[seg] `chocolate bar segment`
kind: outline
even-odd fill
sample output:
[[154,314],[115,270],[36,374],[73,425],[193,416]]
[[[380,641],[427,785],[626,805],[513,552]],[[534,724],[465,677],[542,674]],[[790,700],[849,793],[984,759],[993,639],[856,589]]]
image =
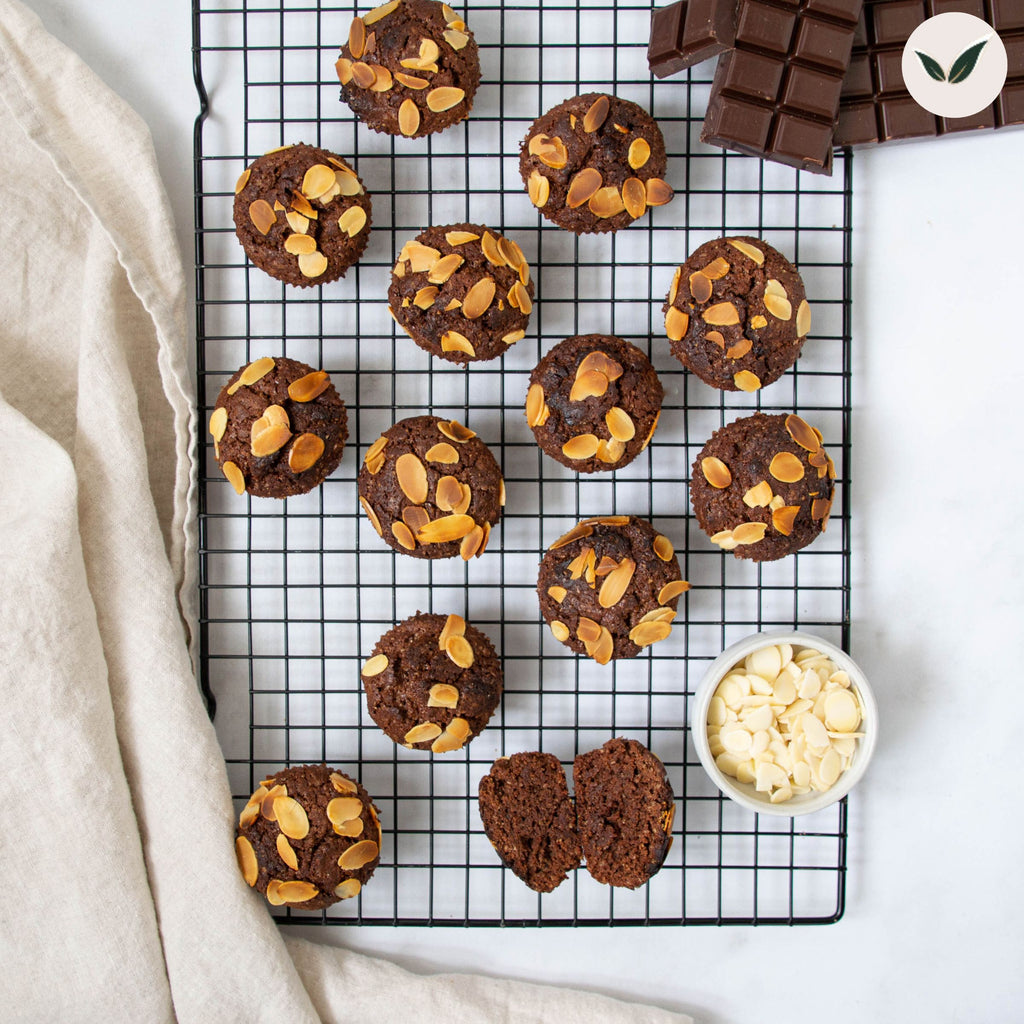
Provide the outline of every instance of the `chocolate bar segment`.
[[648,54],[649,67],[656,77],[663,78],[726,52],[731,48],[736,29],[736,11],[735,0],[676,0],[676,2],[652,12],[651,30]]
[[819,173],[831,174],[833,140],[844,76],[848,68],[863,0],[739,0],[734,49],[719,59],[701,139],[706,142]]
[[[1024,123],[1024,0],[865,0],[850,66],[841,94],[839,120],[834,139],[836,146],[853,146],[932,137],[984,128],[997,128]],[[986,21],[996,29],[1005,46],[1008,62],[1007,82],[993,104],[972,116],[953,118],[935,116],[912,99],[902,77],[902,54],[909,36],[927,18],[951,11],[967,12]]]

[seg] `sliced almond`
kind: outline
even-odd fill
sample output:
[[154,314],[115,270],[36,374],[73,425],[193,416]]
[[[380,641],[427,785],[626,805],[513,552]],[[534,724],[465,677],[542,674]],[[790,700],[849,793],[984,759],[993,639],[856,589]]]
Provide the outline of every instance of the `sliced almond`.
[[717,257],[702,269],[702,273],[711,281],[719,280],[725,276],[731,268],[729,263],[723,257]]
[[[292,433],[288,427],[282,424],[266,425],[266,421],[262,418],[254,422],[252,433],[250,449],[254,457],[261,458],[275,453],[285,446],[292,437]],[[261,424],[263,428],[257,434],[257,428]]]
[[449,637],[457,635],[464,636],[466,629],[466,622],[462,616],[455,613],[447,615],[445,623],[439,635],[438,648],[441,652],[445,650],[445,645]]
[[383,453],[389,439],[385,436],[381,436],[372,444],[365,454],[364,461],[369,471],[374,475],[382,468],[384,460]]
[[665,621],[648,621],[639,623],[630,630],[629,639],[637,646],[642,648],[667,638],[671,633],[672,627],[670,623]]
[[422,506],[414,505],[403,507],[401,516],[402,520],[405,524],[414,534],[429,521],[429,516],[426,510]]
[[437,425],[438,431],[451,440],[457,443],[462,444],[467,442],[476,436],[476,433],[454,419],[449,421],[439,421]]
[[282,833],[277,836],[276,845],[277,851],[283,862],[293,870],[298,870],[298,861],[295,851],[289,842],[286,836]]
[[317,211],[303,193],[299,192],[295,192],[292,196],[291,207],[309,219],[314,220],[318,219],[319,215]]
[[605,413],[605,421],[607,428],[614,439],[623,442],[628,442],[634,438],[636,430],[634,422],[626,411],[620,407],[614,406]]
[[689,326],[689,315],[678,308],[671,305],[666,315],[665,325],[668,338],[673,341],[681,341],[686,334]]
[[394,79],[408,88],[418,91],[428,88],[430,84],[429,80],[403,72],[394,72]]
[[436,74],[439,70],[438,65],[434,62],[427,61],[417,56],[414,58],[407,58],[400,61],[401,66],[409,69]]
[[320,252],[313,252],[299,255],[298,262],[300,271],[306,278],[315,278],[322,275],[328,269],[328,259]]
[[584,642],[584,646],[588,656],[601,665],[607,665],[614,655],[614,641],[607,627],[601,626],[599,635],[596,641]]
[[756,543],[763,539],[767,530],[767,524],[762,522],[747,522],[739,525],[732,530],[732,536],[734,541],[738,544],[742,545]]
[[583,121],[583,130],[589,133],[594,132],[602,126],[607,117],[610,106],[609,96],[601,94],[591,105],[584,116]]
[[826,522],[832,505],[832,499],[815,498],[812,502],[811,514],[814,521],[825,520]]
[[292,234],[285,239],[284,246],[285,251],[292,255],[299,255],[312,253],[316,251],[317,245],[316,240],[311,236],[304,234]]
[[545,137],[547,142],[537,147],[536,157],[547,166],[557,170],[563,169],[569,160],[565,145],[559,137]]
[[674,272],[667,299],[669,305],[674,304],[677,296],[683,268],[679,265]]
[[335,63],[336,72],[341,85],[347,85],[352,79],[352,73],[353,61],[347,58],[341,57]]
[[379,536],[383,536],[381,525],[379,520],[376,514],[364,497],[360,495],[359,498],[360,504],[367,516],[371,524]]
[[468,44],[470,37],[464,32],[456,28],[451,28],[443,31],[443,37],[454,50],[458,51],[464,48]]
[[443,731],[440,725],[432,722],[426,722],[417,725],[407,731],[403,738],[405,743],[414,744],[422,742],[428,742],[439,736]]
[[814,453],[819,451],[821,447],[820,439],[814,429],[804,420],[796,414],[790,414],[786,417],[785,424],[786,430],[794,441],[807,451]]
[[556,584],[547,588],[548,595],[557,603],[561,603],[567,595],[567,589]]
[[658,178],[651,178],[646,181],[647,206],[660,206],[665,205],[671,201],[674,196],[674,191],[666,182]]
[[527,187],[530,200],[536,208],[543,208],[546,204],[550,195],[550,183],[548,179],[537,170],[533,169],[528,179]]
[[449,475],[441,477],[438,481],[435,490],[435,502],[442,511],[450,512],[462,501],[463,495],[462,485],[456,477]]
[[468,562],[471,558],[479,556],[482,552],[485,542],[485,531],[479,524],[461,540],[459,554],[462,559]]
[[624,207],[632,219],[637,219],[645,214],[647,207],[646,189],[643,182],[639,178],[630,177],[622,184],[622,201]]
[[257,199],[249,205],[249,216],[253,224],[262,235],[267,235],[276,222],[276,214],[268,202],[263,199]]
[[332,772],[330,776],[330,780],[334,789],[338,792],[344,794],[356,793],[358,789],[357,785],[351,780],[337,772]]
[[520,310],[524,316],[529,316],[532,310],[532,300],[527,289],[523,286],[522,282],[517,280],[512,286],[509,291],[508,296],[510,303]]
[[361,884],[358,879],[352,878],[342,882],[335,888],[334,893],[340,900],[344,900],[353,898],[358,895],[361,890]]
[[409,527],[402,521],[396,521],[391,524],[391,529],[393,536],[400,546],[406,550],[410,551],[415,550],[416,542],[413,534]]
[[443,734],[432,743],[431,750],[436,753],[442,753],[460,749],[469,737],[471,731],[467,720],[456,716],[448,725]]
[[525,330],[515,330],[503,336],[502,339],[503,343],[510,346],[521,340],[525,337]]
[[448,638],[445,643],[445,652],[453,663],[461,668],[468,669],[473,665],[475,659],[472,645],[464,636],[454,635]]
[[352,57],[357,60],[363,55],[366,39],[366,25],[361,18],[355,17],[350,25],[348,42],[348,46]]
[[260,810],[261,815],[267,820],[277,822],[277,817],[276,810],[274,805],[276,800],[281,797],[287,796],[287,787],[282,784],[275,784],[267,793],[262,802]]
[[660,605],[667,605],[672,600],[691,588],[690,582],[683,580],[678,580],[665,584],[658,593],[658,601]]
[[744,502],[749,508],[760,507],[767,507],[772,500],[773,496],[771,487],[767,480],[763,480],[747,490],[743,497]]
[[691,294],[694,300],[699,303],[707,302],[712,297],[712,282],[702,271],[696,271],[689,276],[689,286]]
[[752,372],[745,370],[741,370],[734,375],[733,382],[737,389],[746,392],[752,392],[757,390],[762,386],[759,378]]
[[219,443],[222,439],[226,430],[228,419],[227,407],[221,406],[216,408],[210,416],[209,425],[209,431],[216,443]]
[[474,519],[466,514],[452,514],[433,520],[417,531],[416,538],[421,544],[444,543],[462,539],[477,525]]
[[241,495],[245,490],[245,484],[244,477],[239,467],[233,461],[225,461],[222,466],[222,472],[237,494]]
[[507,265],[507,261],[500,248],[497,239],[489,231],[485,231],[480,241],[481,249],[485,257],[488,261],[496,266],[501,267]]
[[282,832],[291,839],[302,840],[309,832],[309,821],[305,810],[297,800],[287,796],[280,796],[273,799],[273,810],[278,824]]
[[429,285],[423,287],[418,290],[412,300],[412,304],[423,310],[429,309],[436,300],[439,290],[437,286]]
[[792,306],[781,283],[774,279],[770,279],[766,284],[764,296],[765,307],[770,314],[780,320],[787,321],[791,319],[793,314]]
[[399,456],[395,464],[396,477],[403,492],[410,501],[416,504],[421,504],[426,501],[428,494],[427,472],[425,466],[414,453],[408,452]]
[[335,183],[335,172],[333,168],[324,164],[318,163],[308,168],[304,175],[301,187],[302,193],[310,200],[318,198],[330,189]]
[[338,864],[343,870],[352,871],[358,870],[376,858],[379,852],[378,844],[371,840],[363,840],[350,847],[339,857]]
[[438,683],[430,686],[428,700],[428,707],[441,707],[451,709],[456,709],[460,695],[458,689],[450,684]]
[[625,444],[613,438],[607,441],[600,439],[596,456],[598,460],[606,464],[612,464],[620,460],[625,451]]
[[671,541],[665,535],[657,534],[653,543],[653,549],[658,558],[668,563],[674,557],[674,548]]
[[415,102],[410,98],[406,98],[400,106],[398,116],[398,122],[400,130],[404,136],[409,137],[414,136],[420,125],[420,112]]
[[448,86],[433,88],[426,96],[427,105],[432,112],[442,112],[453,108],[465,99],[465,91],[460,88]]
[[425,454],[425,458],[429,461],[445,464],[454,464],[459,462],[459,457],[458,453],[453,446],[446,442],[440,442],[430,448]]
[[358,205],[353,205],[346,210],[339,218],[338,223],[339,229],[350,237],[355,237],[365,226],[367,222],[367,217],[364,208]]
[[389,664],[389,660],[387,656],[383,654],[378,654],[367,660],[362,667],[361,674],[364,678],[371,678],[377,676],[387,669]]
[[593,528],[587,520],[579,523],[570,530],[557,539],[549,548],[549,550],[556,550],[569,544],[578,539],[591,536],[594,532]]
[[648,161],[650,157],[651,151],[649,143],[643,137],[637,137],[631,143],[628,151],[627,158],[630,167],[634,170],[638,170],[644,166]]
[[767,326],[768,320],[763,316],[758,314],[751,317],[750,324],[751,329],[758,330],[762,329]]
[[727,465],[721,460],[713,456],[709,456],[701,459],[701,470],[708,483],[713,487],[720,489],[724,489],[730,486],[732,482],[732,474]]
[[708,307],[702,314],[702,318],[705,322],[714,326],[727,326],[739,324],[740,318],[736,306],[730,302],[722,302]]
[[291,400],[300,403],[306,403],[315,399],[330,386],[330,379],[328,373],[322,370],[317,370],[303,376],[292,382],[288,387],[288,395]]
[[[291,880],[280,882],[276,889],[277,898],[283,903],[301,903],[309,901],[319,894],[319,890],[315,886],[308,882],[300,880]],[[270,890],[268,885],[268,900],[270,895]]]
[[773,511],[772,516],[772,524],[775,530],[785,536],[789,536],[792,532],[796,517],[800,510],[800,505],[794,506],[784,506]]
[[763,251],[748,242],[738,239],[729,239],[728,244],[746,256],[759,266],[763,265],[765,257]]
[[577,626],[577,638],[584,643],[591,642],[595,642],[600,638],[601,632],[601,627],[599,623],[585,616],[581,616],[578,621]]
[[543,387],[538,382],[530,385],[528,390],[525,409],[528,426],[532,428],[542,425],[546,419],[545,413],[546,407]]
[[440,340],[441,348],[443,352],[461,352],[473,357],[476,355],[474,347],[467,337],[456,331],[447,331],[442,336]]
[[722,350],[724,351],[725,347],[725,340],[721,332],[715,331],[706,331],[705,336],[705,340],[710,341]]
[[237,836],[235,843],[237,860],[240,870],[247,885],[254,886],[258,876],[258,861],[254,850],[249,840],[243,836]]
[[577,367],[576,373],[577,377],[591,370],[597,370],[606,376],[609,381],[614,381],[620,378],[624,371],[622,365],[600,350],[594,350],[586,355]]
[[610,608],[617,604],[627,590],[635,572],[635,560],[628,558],[623,558],[616,568],[606,576],[598,594],[598,601],[602,608]]
[[464,316],[468,319],[475,319],[482,315],[489,307],[494,297],[496,287],[494,279],[488,276],[480,279],[471,287],[463,299],[462,310]]
[[389,0],[391,1],[374,8],[362,17],[364,26],[370,26],[393,12],[400,5],[400,0]]
[[566,457],[573,460],[587,459],[596,455],[599,439],[593,434],[587,433],[572,437],[563,445],[561,450]]
[[447,282],[452,275],[464,262],[464,258],[456,252],[439,258],[430,269],[428,280],[431,284],[442,285]]
[[593,215],[600,219],[607,219],[615,216],[624,211],[625,207],[622,197],[618,189],[613,186],[607,186],[600,189],[591,196],[588,202],[588,208]]
[[590,167],[585,167],[572,177],[566,196],[566,205],[571,209],[577,208],[590,199],[602,185],[602,175],[597,169]]
[[307,471],[319,460],[325,449],[325,444],[322,438],[315,434],[306,432],[300,435],[295,439],[289,452],[288,462],[289,468],[292,472],[297,474]]
[[725,354],[727,358],[735,360],[741,358],[751,350],[753,344],[751,340],[746,338],[742,338],[737,342],[726,350]]
[[245,168],[237,180],[234,190],[236,195],[242,191],[247,183],[251,174],[251,168]]
[[570,635],[569,629],[565,624],[558,620],[553,620],[550,624],[551,632],[558,641],[563,643],[569,639]]
[[609,378],[601,370],[591,369],[582,372],[578,371],[570,390],[569,401],[574,402],[582,401],[589,397],[601,397],[606,393],[609,385]]
[[671,623],[674,620],[676,613],[674,609],[670,607],[659,607],[647,613],[640,619],[640,622],[667,622]]
[[350,197],[361,194],[365,191],[355,172],[339,161],[329,157],[331,163],[338,168],[335,173],[336,182],[339,188],[339,194],[345,197]]
[[789,452],[782,451],[777,453],[773,458],[769,466],[769,471],[772,476],[784,483],[796,483],[805,476],[805,469],[801,460],[795,455]]
[[802,338],[809,333],[811,326],[811,313],[810,306],[805,298],[798,306],[796,314],[796,326],[798,338]]

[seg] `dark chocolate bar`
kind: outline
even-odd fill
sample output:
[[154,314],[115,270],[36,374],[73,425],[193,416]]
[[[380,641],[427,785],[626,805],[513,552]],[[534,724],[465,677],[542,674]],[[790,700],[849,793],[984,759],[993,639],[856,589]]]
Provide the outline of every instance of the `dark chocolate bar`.
[[652,12],[648,60],[651,71],[657,78],[663,78],[728,51],[733,44],[736,26],[736,0],[676,0],[676,2]]
[[701,138],[705,142],[820,173],[831,174],[833,138],[838,113],[843,79],[848,67],[863,0],[739,0],[734,48],[719,59]]
[[[1024,123],[1024,0],[865,0],[850,65],[840,99],[840,115],[834,139],[836,146],[867,144],[932,137],[981,128],[996,128]],[[1007,82],[993,104],[970,117],[948,118],[935,115],[920,106],[908,93],[902,75],[902,56],[906,40],[926,18],[951,11],[967,12],[986,21],[996,29],[1005,46],[1008,62]]]

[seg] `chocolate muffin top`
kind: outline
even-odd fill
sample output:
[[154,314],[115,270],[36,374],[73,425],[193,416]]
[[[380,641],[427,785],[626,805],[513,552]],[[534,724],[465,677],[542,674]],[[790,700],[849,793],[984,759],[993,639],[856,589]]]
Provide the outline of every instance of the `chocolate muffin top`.
[[392,0],[352,20],[347,40],[335,65],[341,86],[341,100],[348,104],[359,119],[374,131],[415,138],[438,132],[468,116],[480,78],[478,47],[464,21],[446,4],[428,0]]
[[532,203],[552,222],[577,234],[616,231],[644,215],[649,207],[664,205],[672,199],[673,191],[664,179],[667,163],[663,135],[652,117],[635,103],[606,94],[590,93],[569,98],[535,120],[522,143],[520,154],[520,173]]
[[665,326],[673,354],[708,385],[727,391],[755,391],[778,379],[797,359],[811,324],[811,313],[800,274],[782,254],[760,239],[742,236],[712,240],[699,247],[675,273],[664,308]]
[[768,415],[759,413],[738,419],[715,432],[702,449],[692,467],[690,498],[698,523],[712,541],[739,558],[763,561],[777,560],[806,546],[826,529],[834,495],[835,465],[823,447],[821,433],[795,414]]

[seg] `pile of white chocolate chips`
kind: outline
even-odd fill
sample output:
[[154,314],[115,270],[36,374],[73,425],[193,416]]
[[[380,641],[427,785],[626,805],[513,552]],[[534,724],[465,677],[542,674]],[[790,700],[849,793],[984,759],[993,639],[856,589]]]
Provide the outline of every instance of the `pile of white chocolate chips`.
[[854,754],[863,717],[863,705],[846,672],[839,669],[827,655],[810,647],[796,650],[788,643],[760,648],[732,668],[719,684],[708,706],[707,732],[710,749],[719,770],[743,783],[753,784],[757,791],[768,794],[772,803],[782,803],[799,794],[830,789],[849,766]]

